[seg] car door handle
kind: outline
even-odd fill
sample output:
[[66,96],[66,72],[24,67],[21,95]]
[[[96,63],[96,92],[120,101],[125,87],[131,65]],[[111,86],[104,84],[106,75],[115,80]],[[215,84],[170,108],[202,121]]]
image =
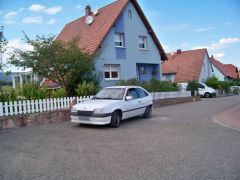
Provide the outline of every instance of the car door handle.
[[140,103],[141,103],[140,99],[139,102]]

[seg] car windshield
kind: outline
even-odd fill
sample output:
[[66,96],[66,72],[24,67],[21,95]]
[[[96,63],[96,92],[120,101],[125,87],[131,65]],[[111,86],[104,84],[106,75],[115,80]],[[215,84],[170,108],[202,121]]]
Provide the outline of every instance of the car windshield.
[[122,100],[125,92],[125,88],[106,88],[102,90],[97,94],[97,95],[92,98],[94,99],[102,99],[117,100]]

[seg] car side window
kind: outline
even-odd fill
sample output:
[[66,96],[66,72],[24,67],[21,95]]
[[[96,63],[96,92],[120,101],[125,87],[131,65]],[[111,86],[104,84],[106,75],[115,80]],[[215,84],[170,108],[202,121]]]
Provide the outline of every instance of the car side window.
[[147,93],[143,90],[139,88],[136,88],[136,90],[140,98],[144,98],[144,97],[148,96],[148,93]]
[[128,96],[130,96],[134,99],[138,99],[139,97],[137,91],[133,88],[132,88],[128,90],[127,95]]
[[199,84],[199,88],[204,89],[206,88],[201,84]]

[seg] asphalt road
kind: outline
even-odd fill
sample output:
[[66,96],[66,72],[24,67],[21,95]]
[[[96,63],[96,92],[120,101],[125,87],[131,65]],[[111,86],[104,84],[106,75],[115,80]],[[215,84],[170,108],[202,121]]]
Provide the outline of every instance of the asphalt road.
[[0,179],[80,179],[89,179],[106,180],[111,179],[115,180],[120,179],[141,179],[152,180],[150,179],[179,180],[212,179],[221,180],[240,179],[240,132],[229,128],[223,127],[213,122],[213,116],[240,103],[240,96],[234,96],[225,98],[208,99],[198,102],[184,104],[155,109],[153,113],[153,118],[148,120],[139,118],[128,120],[122,123],[119,129],[114,129],[106,127],[86,126],[75,126],[68,122],[56,124],[35,126],[11,130],[4,130],[0,131]]

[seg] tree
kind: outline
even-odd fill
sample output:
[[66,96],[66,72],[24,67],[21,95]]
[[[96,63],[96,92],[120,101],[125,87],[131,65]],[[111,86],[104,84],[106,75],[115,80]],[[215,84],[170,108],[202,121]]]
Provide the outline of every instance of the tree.
[[214,75],[213,77],[209,78],[205,81],[206,85],[213,88],[214,89],[218,89],[219,87],[220,81],[219,83],[218,77],[217,79]]
[[47,36],[49,37],[41,36],[36,36],[35,40],[31,40],[24,32],[24,38],[27,44],[31,45],[34,50],[24,51],[16,48],[9,58],[9,63],[14,65],[18,67],[31,68],[33,72],[43,77],[58,83],[66,89],[67,95],[74,95],[75,89],[79,83],[83,82],[85,77],[92,73],[94,69],[93,55],[83,52],[78,46],[75,39],[67,43],[65,43],[59,40],[54,40],[54,36]]
[[[199,85],[197,81],[193,80],[193,81],[188,82],[187,90],[190,91],[191,91],[191,95],[194,96],[196,96],[198,94],[198,87]],[[197,94],[195,93],[196,91],[197,93]]]
[[2,25],[0,28],[0,70],[2,67],[2,60],[3,56],[2,58],[3,53],[6,51],[6,46],[8,42],[7,41],[7,40],[4,35],[4,28]]

